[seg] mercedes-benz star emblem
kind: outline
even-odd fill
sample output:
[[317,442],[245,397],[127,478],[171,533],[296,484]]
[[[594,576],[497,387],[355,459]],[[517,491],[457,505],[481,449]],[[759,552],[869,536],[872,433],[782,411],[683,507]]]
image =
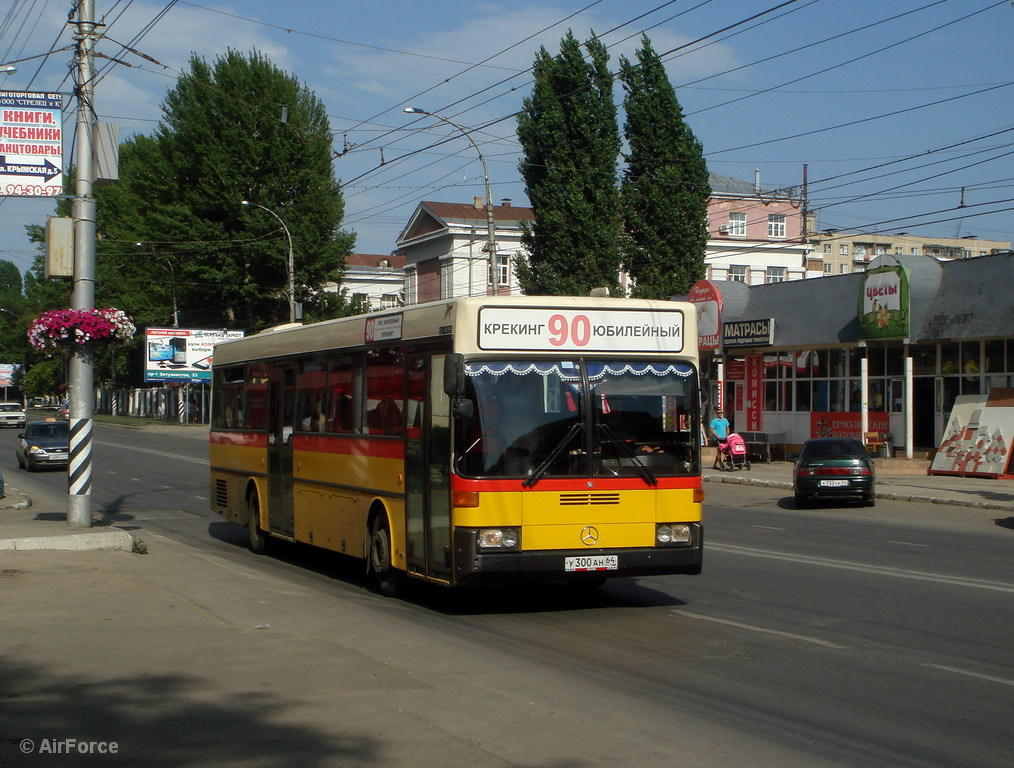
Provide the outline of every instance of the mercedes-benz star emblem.
[[599,531],[593,526],[585,526],[581,532],[581,541],[586,545],[590,546],[596,544],[599,538]]

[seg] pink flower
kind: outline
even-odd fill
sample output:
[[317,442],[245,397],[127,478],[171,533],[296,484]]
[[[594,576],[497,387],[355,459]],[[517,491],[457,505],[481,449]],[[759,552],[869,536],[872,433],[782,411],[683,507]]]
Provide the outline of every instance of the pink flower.
[[46,311],[37,316],[30,327],[27,334],[30,344],[34,349],[50,354],[62,344],[83,344],[95,341],[122,342],[128,341],[133,335],[136,329],[130,318],[121,310],[110,308],[85,310],[65,309]]

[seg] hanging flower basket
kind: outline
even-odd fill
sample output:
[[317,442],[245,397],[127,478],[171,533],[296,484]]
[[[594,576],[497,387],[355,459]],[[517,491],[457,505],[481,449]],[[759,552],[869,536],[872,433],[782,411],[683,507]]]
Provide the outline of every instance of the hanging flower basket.
[[34,349],[49,354],[61,347],[76,344],[82,345],[99,342],[112,343],[122,343],[131,339],[136,329],[134,323],[123,311],[110,308],[102,309],[65,309],[43,312],[35,318],[27,333],[29,343]]

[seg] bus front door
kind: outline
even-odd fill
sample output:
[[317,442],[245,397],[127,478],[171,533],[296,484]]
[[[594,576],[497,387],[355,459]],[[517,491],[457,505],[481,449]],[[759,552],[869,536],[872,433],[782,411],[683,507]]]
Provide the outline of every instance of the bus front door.
[[295,368],[292,364],[271,367],[269,397],[268,472],[269,524],[271,532],[287,537],[292,537],[294,529],[293,476],[293,434],[295,414]]
[[450,453],[450,400],[443,389],[444,354],[415,353],[408,358],[409,390],[406,412],[406,510],[408,571],[433,578],[451,580]]

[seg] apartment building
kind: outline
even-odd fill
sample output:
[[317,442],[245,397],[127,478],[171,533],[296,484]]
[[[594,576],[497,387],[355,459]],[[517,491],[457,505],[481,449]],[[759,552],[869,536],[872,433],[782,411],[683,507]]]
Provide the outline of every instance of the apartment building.
[[808,237],[808,242],[812,250],[810,259],[814,266],[819,265],[823,275],[838,275],[865,271],[869,263],[879,256],[927,256],[944,261],[965,259],[1010,252],[1012,242],[980,239],[974,235],[951,238],[942,238],[918,236],[903,232],[892,234],[876,234],[827,230]]
[[802,200],[796,190],[777,189],[762,186],[758,170],[752,183],[714,173],[708,174],[712,195],[708,205],[709,235],[706,258],[707,279],[736,281],[751,285],[783,282],[821,275],[819,263],[808,263],[809,246],[803,240]]

